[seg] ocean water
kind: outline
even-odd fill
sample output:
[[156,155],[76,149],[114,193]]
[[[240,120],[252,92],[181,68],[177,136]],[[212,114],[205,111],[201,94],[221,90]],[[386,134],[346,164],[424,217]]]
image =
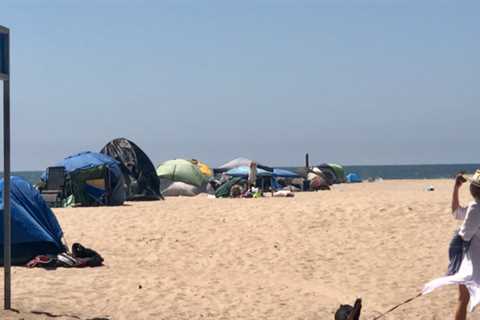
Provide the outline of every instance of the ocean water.
[[364,179],[371,177],[381,177],[385,179],[433,179],[450,178],[454,177],[457,173],[462,171],[468,174],[473,174],[478,169],[480,169],[480,164],[438,164],[434,165],[386,165],[364,166],[344,166],[346,175],[351,172],[357,173]]
[[[44,171],[17,171],[12,173],[12,175],[13,175],[22,177],[28,181],[32,184],[34,184],[40,181],[40,178],[43,172]],[[4,172],[0,173],[0,177],[3,178],[3,173]]]
[[[361,166],[345,166],[345,173],[355,172],[360,175],[363,179],[380,177],[384,179],[432,179],[451,178],[458,172],[463,171],[469,174],[474,173],[476,169],[480,169],[480,164],[436,164],[434,165],[383,165]],[[33,184],[37,183],[40,179],[41,175],[44,171],[18,171],[13,173],[13,174],[24,178]],[[296,169],[291,167],[290,167],[286,169]],[[0,172],[0,177],[4,175]]]

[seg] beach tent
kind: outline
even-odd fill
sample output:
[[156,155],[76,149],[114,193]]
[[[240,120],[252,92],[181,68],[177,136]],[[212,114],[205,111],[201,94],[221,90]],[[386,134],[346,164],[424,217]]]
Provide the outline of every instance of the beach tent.
[[211,177],[213,176],[213,172],[211,168],[206,164],[196,159],[192,159],[189,161],[193,163],[192,164],[196,165],[201,173],[207,177]]
[[[87,151],[68,157],[55,165],[65,167],[66,174],[65,193],[66,198],[72,196],[71,200],[68,204],[74,204],[86,206],[93,205],[122,205],[126,198],[126,194],[123,175],[118,162],[110,157],[104,154]],[[43,179],[45,182],[46,173],[44,173]]]
[[195,196],[201,193],[201,189],[199,187],[182,182],[178,181],[171,183],[168,187],[162,190],[162,194],[167,197],[176,196]]
[[314,167],[313,170],[318,169],[322,172],[326,179],[329,184],[333,184],[346,182],[345,181],[345,175],[343,167],[339,165],[335,164],[322,164]]
[[350,173],[346,175],[346,181],[349,183],[355,183],[362,182],[362,180],[360,176],[356,173]]
[[161,164],[157,169],[157,175],[162,179],[167,179],[173,182],[178,181],[182,182],[199,187],[201,187],[207,183],[207,177],[202,174],[196,165],[193,164],[189,161],[182,159],[176,159],[174,160],[169,160]]
[[343,183],[346,181],[345,178],[345,172],[343,166],[342,166],[338,164],[329,163],[328,166],[330,166],[333,170],[335,173],[338,183]]
[[160,191],[160,181],[153,164],[147,155],[133,142],[124,138],[118,138],[109,142],[102,148],[101,153],[105,154],[118,161],[125,180],[126,188],[126,194],[127,200],[133,201],[140,200],[158,200],[162,198]]
[[[22,178],[13,176],[11,178],[11,217],[12,245],[11,249],[12,259],[12,263],[16,265],[22,265],[29,261],[38,255],[51,254],[58,254],[66,250],[62,243],[63,232],[55,216],[52,211],[47,205],[38,191],[32,185]],[[0,245],[3,249],[3,196],[0,199]],[[3,193],[4,184],[2,179],[0,182],[0,193]],[[3,250],[0,250],[0,262],[3,266]]]

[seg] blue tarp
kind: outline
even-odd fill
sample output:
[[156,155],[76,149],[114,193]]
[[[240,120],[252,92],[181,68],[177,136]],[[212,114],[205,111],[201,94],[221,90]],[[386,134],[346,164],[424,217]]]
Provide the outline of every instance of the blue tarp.
[[360,176],[358,174],[354,173],[350,173],[346,175],[346,180],[349,184],[350,183],[362,182],[362,180]]
[[110,157],[104,154],[87,151],[70,156],[56,164],[65,167],[66,172],[72,172],[76,170],[81,169],[93,168],[98,166],[105,165],[116,175],[122,175],[121,170],[117,161]]
[[[295,173],[288,170],[276,168],[273,169],[273,172],[270,172],[263,169],[257,168],[257,176],[262,177],[267,176],[280,177],[291,178],[295,178],[300,177],[299,175]],[[234,168],[227,171],[226,174],[230,176],[239,177],[247,177],[249,173],[250,169],[248,166],[239,166],[241,167]]]
[[273,171],[273,176],[275,177],[292,178],[297,178],[301,176],[298,174],[288,170],[276,168],[274,168]]
[[[17,264],[23,264],[40,254],[57,254],[64,251],[64,247],[61,241],[63,234],[62,230],[55,216],[51,210],[46,204],[38,191],[25,180],[19,177],[11,176],[11,210],[12,244],[12,263]],[[3,248],[3,196],[0,200],[0,246]],[[0,193],[3,193],[4,184],[3,179],[0,182]],[[0,249],[0,263],[3,264],[3,249]]]
[[[250,167],[246,166],[242,166],[228,170],[225,174],[230,176],[237,177],[248,177],[250,171]],[[270,176],[273,174],[265,170],[258,168],[257,169],[257,177]]]

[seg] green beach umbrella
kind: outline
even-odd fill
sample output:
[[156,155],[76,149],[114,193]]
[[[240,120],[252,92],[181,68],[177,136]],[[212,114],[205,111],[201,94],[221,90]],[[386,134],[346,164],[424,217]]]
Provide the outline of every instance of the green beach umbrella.
[[174,160],[170,160],[163,163],[157,168],[157,174],[160,178],[167,179],[173,181],[178,181],[182,182],[199,187],[200,187],[207,182],[207,178],[201,173],[197,166],[193,164],[189,161],[182,159],[176,159]]

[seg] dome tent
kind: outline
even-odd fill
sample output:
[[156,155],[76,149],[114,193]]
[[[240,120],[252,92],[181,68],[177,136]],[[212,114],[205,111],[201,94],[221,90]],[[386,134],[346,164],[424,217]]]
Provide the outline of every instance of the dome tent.
[[322,164],[314,167],[314,169],[317,168],[323,173],[329,184],[334,184],[341,183],[345,182],[345,175],[343,167],[337,164]]
[[[85,206],[94,205],[122,205],[126,198],[123,174],[117,161],[104,154],[87,151],[70,156],[59,162],[55,165],[65,167],[66,176],[65,193],[66,197],[73,196],[73,204]],[[46,172],[41,179],[45,180]]]
[[345,178],[345,173],[344,169],[341,165],[332,163],[329,163],[328,166],[334,170],[337,180],[338,183],[343,183],[346,181]]
[[140,200],[158,200],[162,198],[160,191],[160,181],[153,164],[146,154],[133,142],[124,138],[118,138],[109,142],[102,148],[101,153],[105,154],[118,161],[126,184],[126,194],[127,200],[133,201]]
[[362,180],[360,176],[356,173],[348,173],[346,177],[346,181],[349,183],[358,183],[362,182]]
[[[11,251],[12,263],[16,265],[22,265],[29,261],[38,255],[51,254],[58,254],[66,251],[62,243],[63,232],[55,216],[52,211],[47,205],[38,191],[25,180],[19,177],[11,176],[11,216],[12,244]],[[0,197],[0,245],[3,245],[3,197]],[[3,179],[0,182],[0,193],[3,193],[4,184]],[[0,263],[3,264],[3,250],[0,250]]]
[[207,182],[207,177],[202,174],[196,165],[193,164],[189,161],[182,159],[176,159],[174,160],[169,160],[161,164],[157,169],[157,175],[162,179],[167,179],[173,182],[177,181],[182,182],[199,187],[204,186]]

